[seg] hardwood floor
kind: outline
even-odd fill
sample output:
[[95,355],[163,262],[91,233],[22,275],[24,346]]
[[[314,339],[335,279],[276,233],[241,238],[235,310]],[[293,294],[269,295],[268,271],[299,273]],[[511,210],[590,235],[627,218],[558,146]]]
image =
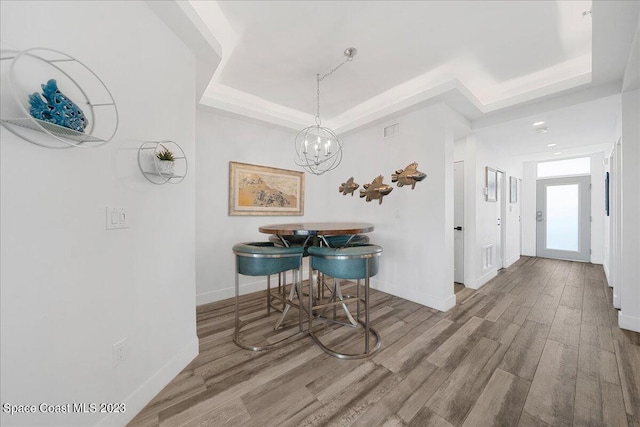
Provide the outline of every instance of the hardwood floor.
[[[395,426],[640,426],[640,334],[620,330],[601,266],[576,262],[524,257],[477,291],[465,288],[457,292],[457,306],[444,313],[372,289],[372,324],[382,336],[383,348],[369,360],[343,361],[325,354],[307,337],[274,351],[257,353],[238,348],[232,341],[234,307],[232,299],[201,306],[197,311],[200,354],[128,424],[132,427],[153,426]],[[273,332],[277,312],[247,331],[248,340],[273,342],[292,332]],[[353,329],[335,325],[319,327],[322,340],[345,349],[352,347]],[[259,292],[241,297],[242,317],[256,315],[266,300]],[[343,289],[347,294],[355,285],[344,283]],[[297,320],[297,311],[292,309],[288,319]]]

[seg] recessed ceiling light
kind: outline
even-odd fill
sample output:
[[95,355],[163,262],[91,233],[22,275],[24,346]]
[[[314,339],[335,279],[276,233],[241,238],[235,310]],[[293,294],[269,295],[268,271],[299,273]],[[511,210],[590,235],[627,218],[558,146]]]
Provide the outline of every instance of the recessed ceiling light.
[[562,154],[562,152],[555,152],[554,155],[558,155]]
[[542,128],[536,129],[536,133],[543,134],[541,133],[546,133],[548,132],[548,128],[544,127]]
[[536,126],[544,125],[546,123],[543,121],[540,121],[533,123],[534,128]]
[[558,144],[552,143],[548,144],[547,143],[547,147],[554,147]]

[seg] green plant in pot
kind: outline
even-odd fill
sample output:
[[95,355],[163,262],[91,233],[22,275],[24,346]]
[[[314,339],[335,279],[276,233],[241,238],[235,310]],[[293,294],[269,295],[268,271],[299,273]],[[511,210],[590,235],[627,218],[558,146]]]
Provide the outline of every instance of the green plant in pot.
[[156,158],[158,159],[157,166],[159,172],[164,175],[172,175],[174,170],[174,162],[175,158],[173,153],[165,147],[161,145],[162,149],[156,153]]

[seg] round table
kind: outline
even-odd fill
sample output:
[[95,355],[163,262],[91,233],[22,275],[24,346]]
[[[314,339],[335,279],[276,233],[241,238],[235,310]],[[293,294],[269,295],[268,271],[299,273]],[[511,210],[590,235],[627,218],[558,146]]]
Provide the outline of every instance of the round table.
[[263,233],[281,235],[320,236],[345,235],[351,235],[370,232],[374,230],[373,224],[364,222],[300,222],[298,223],[272,224],[259,227],[259,231]]
[[[303,246],[309,241],[311,245],[318,246],[324,242],[325,246],[330,246],[325,237],[343,235],[349,235],[354,236],[361,233],[367,233],[374,230],[374,224],[363,222],[300,222],[298,223],[272,224],[259,227],[261,233],[273,234],[278,235],[284,246],[288,246],[288,241],[282,236],[306,236]],[[354,319],[345,303],[345,298],[350,299],[354,297],[347,295],[343,296],[338,286],[333,290],[328,302],[322,302],[326,285],[323,277],[314,279],[313,271],[309,269],[308,330],[313,339],[324,351],[337,357],[347,357],[337,355],[322,344],[312,333],[312,319],[319,310],[341,305],[347,317],[349,324],[355,327],[360,323]],[[378,348],[380,341],[378,334],[374,329],[374,333],[378,338],[376,348]],[[314,282],[317,283],[317,292],[314,296]],[[368,279],[367,281],[367,296],[368,294]],[[314,317],[320,317],[319,313]]]

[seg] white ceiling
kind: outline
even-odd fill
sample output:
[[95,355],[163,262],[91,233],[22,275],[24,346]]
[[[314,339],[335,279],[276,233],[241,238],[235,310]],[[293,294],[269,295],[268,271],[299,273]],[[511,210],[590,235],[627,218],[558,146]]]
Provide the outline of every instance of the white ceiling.
[[[195,1],[175,2],[219,57],[219,62],[201,100],[201,104],[293,129],[300,129],[312,123],[316,108],[316,74],[324,75],[344,60],[343,50],[352,46],[358,49],[357,57],[321,82],[320,113],[323,123],[343,133],[424,103],[444,101],[471,121],[488,125],[532,113],[531,107],[561,96],[574,95],[575,99],[590,100],[597,96],[618,94],[637,22],[638,1],[317,1]],[[581,91],[591,96],[575,96]]]
[[[452,79],[458,79],[485,105],[500,101],[590,72],[591,64],[591,19],[581,14],[592,6],[590,1],[577,0],[568,2],[493,2],[479,1],[419,2],[359,2],[339,1],[317,2],[219,2],[220,8],[236,36],[234,45],[222,47],[229,50],[229,59],[216,77],[216,82],[287,107],[315,114],[315,75],[323,75],[343,60],[343,49],[353,46],[359,50],[354,62],[322,83],[325,92],[323,109],[328,117],[334,117],[380,94],[415,79],[426,89]],[[197,12],[199,2],[193,2]]]

